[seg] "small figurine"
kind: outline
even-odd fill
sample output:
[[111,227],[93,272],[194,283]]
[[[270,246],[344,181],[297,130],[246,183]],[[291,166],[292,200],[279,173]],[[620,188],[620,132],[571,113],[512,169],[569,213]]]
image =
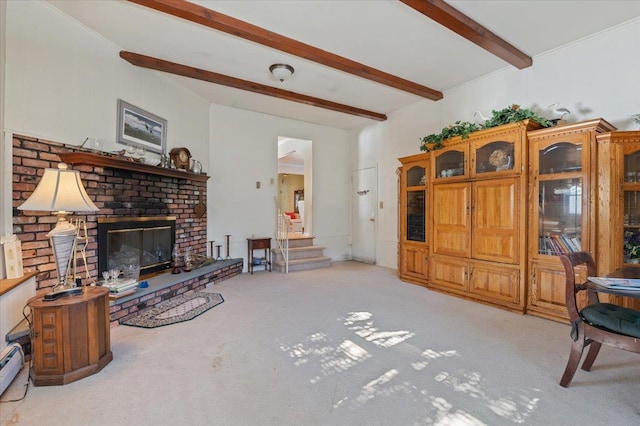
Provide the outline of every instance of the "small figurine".
[[173,249],[172,253],[173,265],[172,274],[177,274],[181,272],[180,269],[180,255],[179,250],[177,244]]
[[188,246],[185,250],[184,257],[184,266],[183,271],[188,272],[192,270],[191,250]]

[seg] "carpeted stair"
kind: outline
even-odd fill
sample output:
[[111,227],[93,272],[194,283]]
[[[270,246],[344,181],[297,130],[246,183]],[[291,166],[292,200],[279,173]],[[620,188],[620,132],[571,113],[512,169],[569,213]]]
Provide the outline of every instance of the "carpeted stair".
[[[324,256],[324,246],[313,246],[313,237],[298,237],[289,239],[289,272],[322,268],[330,266],[331,258]],[[280,272],[285,272],[285,263],[282,250],[275,247],[272,251],[272,264],[273,270]]]

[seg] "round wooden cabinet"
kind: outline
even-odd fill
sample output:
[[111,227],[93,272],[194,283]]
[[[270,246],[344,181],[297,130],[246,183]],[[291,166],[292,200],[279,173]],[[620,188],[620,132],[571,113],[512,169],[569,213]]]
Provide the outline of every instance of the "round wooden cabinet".
[[32,328],[31,332],[32,352],[32,361],[31,378],[35,386],[54,385],[63,385],[97,373],[113,359],[110,347],[110,334],[108,289],[101,287],[85,287],[82,295],[64,297],[57,300],[45,301],[40,295],[27,301],[32,313]]

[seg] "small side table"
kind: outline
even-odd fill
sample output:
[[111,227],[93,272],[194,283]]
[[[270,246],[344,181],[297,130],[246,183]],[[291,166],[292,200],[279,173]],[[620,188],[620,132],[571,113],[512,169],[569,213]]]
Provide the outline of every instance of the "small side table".
[[254,270],[253,257],[253,251],[255,250],[264,249],[266,262],[265,266],[265,270],[271,271],[271,238],[247,238],[248,246],[248,270],[252,275]]
[[96,373],[106,366],[113,358],[110,348],[110,332],[108,291],[107,287],[85,287],[82,295],[65,297],[57,300],[45,301],[39,296],[30,299],[27,303],[31,310],[33,318],[32,339],[32,357],[33,367],[30,372],[34,386],[51,385],[64,385]]

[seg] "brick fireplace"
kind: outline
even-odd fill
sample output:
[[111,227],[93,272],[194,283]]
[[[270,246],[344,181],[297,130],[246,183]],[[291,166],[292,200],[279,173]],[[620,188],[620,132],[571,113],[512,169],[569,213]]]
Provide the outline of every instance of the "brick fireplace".
[[[206,204],[206,178],[194,179],[190,173],[184,173],[184,177],[177,173],[173,176],[115,168],[103,165],[83,164],[70,164],[71,168],[79,171],[88,194],[100,210],[94,214],[73,214],[70,218],[86,220],[89,240],[86,250],[87,269],[91,277],[98,279],[99,274],[98,265],[97,223],[99,218],[154,216],[175,216],[175,242],[182,254],[185,248],[190,247],[192,253],[206,255],[207,225],[206,214],[199,218],[194,209],[199,200],[199,193]],[[77,147],[19,135],[13,135],[13,232],[22,242],[24,269],[37,271],[36,281],[38,290],[55,285],[57,281],[53,254],[46,234],[55,226],[56,217],[48,212],[37,212],[21,211],[17,209],[32,193],[46,168],[56,168],[61,159],[60,155],[88,152]],[[177,294],[196,288],[192,279],[182,291],[179,285],[173,285],[170,290]],[[85,276],[85,267],[81,262],[78,266],[83,285],[91,283]],[[236,267],[216,279],[224,279],[242,272],[241,264],[238,272]],[[206,283],[196,280],[198,286],[203,287]],[[149,171],[151,166],[146,166],[141,168]],[[115,309],[112,305],[112,320]]]

